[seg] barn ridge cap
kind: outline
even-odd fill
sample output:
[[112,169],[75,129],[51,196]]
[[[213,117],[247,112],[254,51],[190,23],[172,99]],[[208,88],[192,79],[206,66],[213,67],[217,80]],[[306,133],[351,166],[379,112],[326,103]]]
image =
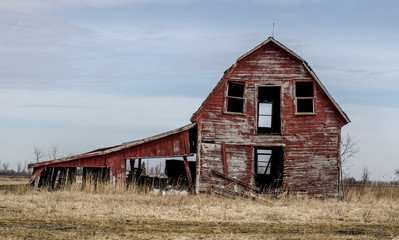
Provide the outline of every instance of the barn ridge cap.
[[272,37],[270,37],[267,39],[259,44],[251,50],[247,52],[241,56],[236,60],[236,63],[248,56],[263,46],[269,43],[270,42],[272,42],[277,45],[281,48],[283,49],[299,60],[303,62],[307,62],[306,61],[293,51],[278,41]]

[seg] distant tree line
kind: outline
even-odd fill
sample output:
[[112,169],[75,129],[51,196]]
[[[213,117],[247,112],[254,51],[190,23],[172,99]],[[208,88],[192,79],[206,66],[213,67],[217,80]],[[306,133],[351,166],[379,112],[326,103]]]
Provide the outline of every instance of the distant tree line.
[[6,175],[25,176],[29,176],[32,174],[32,170],[28,168],[28,163],[26,162],[22,164],[23,163],[19,162],[17,164],[17,168],[15,169],[11,169],[8,162],[2,162],[1,158],[0,160],[0,175]]
[[[28,169],[28,162],[26,161],[23,163],[19,162],[17,163],[17,167],[16,169],[12,169],[9,167],[9,163],[4,161],[4,163],[0,158],[0,175],[30,176],[32,173],[32,169]],[[62,157],[64,155],[59,153],[58,145],[54,145],[48,149],[47,156],[48,154],[48,160],[52,160],[57,159]],[[41,161],[41,159],[45,157],[45,152],[40,149],[39,147],[35,146],[33,148],[34,160],[33,162],[37,163]]]

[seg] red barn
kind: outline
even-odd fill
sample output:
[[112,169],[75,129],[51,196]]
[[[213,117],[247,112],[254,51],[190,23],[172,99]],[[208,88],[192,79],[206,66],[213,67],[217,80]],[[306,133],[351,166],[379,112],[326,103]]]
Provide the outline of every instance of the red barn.
[[[339,183],[341,127],[351,121],[334,100],[304,59],[271,37],[238,59],[235,64],[226,71],[220,81],[191,118],[191,124],[175,130],[149,138],[72,157],[30,165],[34,170],[31,183],[48,183],[54,184],[57,175],[65,176],[64,181],[73,179],[75,168],[81,167],[97,171],[102,168],[105,176],[114,184],[124,184],[126,179],[126,167],[127,160],[134,165],[131,160],[160,157],[183,157],[189,182],[194,179],[193,185],[197,193],[210,190],[219,192],[232,191],[244,193],[251,189],[258,191],[270,188],[281,188],[285,190],[302,191],[314,196],[328,197],[337,196]],[[196,175],[191,176],[186,156],[196,155]]]

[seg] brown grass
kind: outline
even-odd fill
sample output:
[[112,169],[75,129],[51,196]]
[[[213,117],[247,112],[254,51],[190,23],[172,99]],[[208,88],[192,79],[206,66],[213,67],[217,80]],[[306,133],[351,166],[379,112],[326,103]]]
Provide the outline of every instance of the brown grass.
[[0,186],[11,185],[25,185],[29,183],[29,177],[19,176],[6,176],[0,175]]
[[106,239],[130,238],[135,239],[393,239],[399,237],[399,190],[395,187],[387,187],[382,190],[372,187],[348,189],[346,202],[335,199],[322,200],[293,195],[278,199],[266,194],[257,200],[239,199],[228,199],[207,194],[183,196],[155,196],[135,188],[125,191],[103,186],[96,190],[90,189],[81,192],[79,185],[68,190],[48,191],[33,191],[25,187],[8,191],[0,191],[0,238],[17,239]]

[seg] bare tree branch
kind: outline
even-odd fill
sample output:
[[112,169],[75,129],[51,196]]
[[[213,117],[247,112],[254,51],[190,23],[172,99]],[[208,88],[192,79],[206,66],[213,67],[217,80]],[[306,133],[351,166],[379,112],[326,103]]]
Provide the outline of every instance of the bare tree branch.
[[54,160],[62,157],[63,156],[59,154],[59,150],[57,145],[56,144],[54,145],[53,146],[49,148],[48,153],[49,160]]
[[40,148],[36,146],[34,146],[34,150],[33,152],[35,157],[35,161],[37,162],[41,161],[39,160],[44,157],[44,154]]
[[340,150],[341,162],[343,164],[344,164],[348,161],[347,160],[355,156],[360,150],[358,146],[359,141],[357,141],[348,133],[342,138],[341,143]]
[[362,180],[361,180],[363,184],[365,184],[369,182],[369,177],[370,173],[366,165],[363,169],[362,178]]
[[20,161],[18,161],[17,166],[17,172],[18,174],[22,173],[22,165]]
[[4,162],[3,164],[2,162],[2,169],[6,174],[8,171],[9,166],[8,162]]
[[[345,198],[344,181],[344,172],[346,173],[347,172],[349,159],[353,157],[360,150],[357,145],[359,141],[355,141],[353,137],[347,133],[344,137],[342,137],[340,144],[340,161],[338,162],[339,174],[339,183],[338,190],[344,200]],[[345,172],[344,170],[345,167]]]

